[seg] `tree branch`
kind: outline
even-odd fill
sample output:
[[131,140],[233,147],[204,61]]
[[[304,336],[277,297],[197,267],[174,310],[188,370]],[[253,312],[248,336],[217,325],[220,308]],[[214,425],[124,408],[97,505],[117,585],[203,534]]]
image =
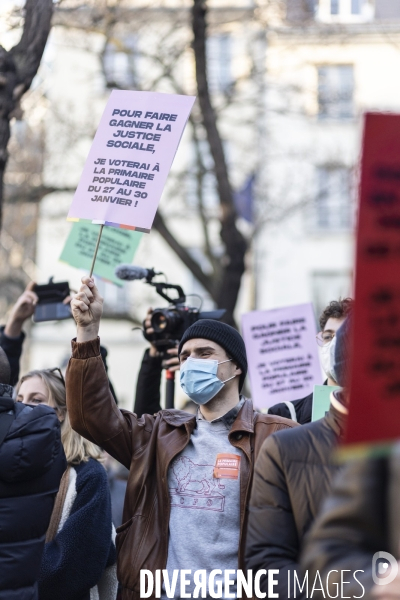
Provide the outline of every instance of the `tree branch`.
[[23,32],[19,43],[8,52],[0,46],[0,230],[2,223],[3,195],[4,195],[3,184],[4,173],[8,158],[7,148],[10,136],[10,119],[20,111],[19,106],[20,100],[25,91],[29,88],[39,67],[51,26],[51,18],[53,10],[53,0],[26,0]]
[[192,258],[188,252],[176,239],[171,233],[159,211],[157,211],[153,225],[167,243],[185,265],[193,274],[201,284],[210,294],[215,299],[214,288],[211,278],[205,274],[198,263]]
[[25,17],[23,31],[21,38],[18,44],[10,50],[10,54],[16,66],[17,70],[19,83],[24,86],[20,96],[30,87],[31,83],[38,70],[47,41],[51,26],[51,22],[53,11],[53,4],[52,0],[26,0],[25,9]]
[[204,126],[206,131],[211,153],[215,164],[215,172],[221,206],[223,207],[223,216],[228,217],[231,213],[235,214],[231,187],[229,181],[228,172],[222,143],[217,126],[215,113],[211,102],[208,85],[207,75],[206,52],[206,16],[207,12],[205,0],[194,0],[193,9],[193,47],[195,58],[197,89],[198,87],[198,97],[203,119]]
[[245,269],[245,255],[247,248],[247,242],[236,227],[236,213],[222,141],[217,126],[216,116],[210,98],[207,76],[206,47],[207,32],[206,22],[207,10],[205,0],[194,0],[192,12],[193,42],[193,47],[195,58],[198,97],[211,154],[215,165],[215,173],[221,209],[221,239],[225,246],[225,255],[222,262],[222,276],[218,282],[218,290],[216,294],[217,305],[227,310],[225,320],[234,325],[234,319],[233,314],[240,288],[241,278]]

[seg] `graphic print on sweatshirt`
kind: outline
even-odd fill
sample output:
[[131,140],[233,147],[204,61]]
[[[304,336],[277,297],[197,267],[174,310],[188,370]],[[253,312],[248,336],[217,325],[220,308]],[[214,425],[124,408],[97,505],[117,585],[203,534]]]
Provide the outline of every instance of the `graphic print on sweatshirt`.
[[[186,448],[171,461],[168,471],[168,483],[170,498],[169,540],[168,547],[167,570],[171,581],[174,570],[189,569],[193,573],[197,570],[205,570],[209,574],[213,569],[234,570],[238,569],[238,552],[240,532],[240,472],[245,458],[241,450],[231,444],[228,438],[230,427],[221,420],[211,422],[199,419]],[[175,599],[180,598],[180,576],[175,593]],[[193,581],[186,589],[192,593],[195,585]],[[165,589],[161,599],[166,600]]]
[[171,464],[171,482],[176,481],[176,487],[170,488],[171,506],[194,509],[220,511],[224,511],[225,497],[222,491],[226,486],[220,481],[226,479],[238,479],[240,466],[240,455],[229,453],[218,453],[214,464],[197,464],[187,456],[178,456]]

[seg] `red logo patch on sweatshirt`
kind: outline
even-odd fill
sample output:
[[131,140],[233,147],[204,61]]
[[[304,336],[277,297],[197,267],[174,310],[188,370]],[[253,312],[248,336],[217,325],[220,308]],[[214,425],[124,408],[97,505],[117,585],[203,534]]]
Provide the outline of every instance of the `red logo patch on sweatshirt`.
[[237,480],[239,476],[240,462],[241,457],[239,455],[228,453],[218,453],[216,459],[216,461],[213,474],[214,478],[223,479],[233,479]]

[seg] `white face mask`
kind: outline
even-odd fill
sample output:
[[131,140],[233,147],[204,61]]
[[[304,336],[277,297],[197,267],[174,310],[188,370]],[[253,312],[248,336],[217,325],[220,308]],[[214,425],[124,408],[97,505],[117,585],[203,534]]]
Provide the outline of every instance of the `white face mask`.
[[321,365],[327,377],[336,381],[336,376],[334,371],[335,359],[336,335],[332,340],[332,341],[325,345],[321,347],[320,352]]

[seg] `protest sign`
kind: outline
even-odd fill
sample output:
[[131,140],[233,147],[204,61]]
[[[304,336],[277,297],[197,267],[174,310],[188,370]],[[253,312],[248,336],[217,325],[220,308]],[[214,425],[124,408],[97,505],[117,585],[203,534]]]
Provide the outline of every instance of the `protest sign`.
[[[114,271],[117,265],[123,263],[131,263],[143,234],[139,232],[110,227],[104,230],[101,243],[95,264],[94,272],[97,276],[121,286],[123,282],[115,276]],[[59,260],[79,269],[90,270],[98,236],[98,226],[85,220],[74,223],[61,254]]]
[[312,421],[318,420],[324,417],[326,412],[329,411],[330,403],[330,396],[332,391],[342,389],[337,386],[317,385],[314,388],[313,396],[312,413]]
[[103,223],[107,225],[133,229],[144,232],[150,231],[166,180],[192,107],[196,97],[159,93],[113,90],[106,106],[86,161],[68,216],[69,220],[85,219]]
[[400,115],[370,113],[365,116],[364,129],[356,255],[355,301],[353,327],[354,351],[351,366],[349,415],[345,443],[350,444],[387,443],[400,437],[400,218]]
[[322,383],[321,371],[316,340],[316,327],[312,304],[302,304],[278,309],[251,312],[243,315],[242,320],[243,335],[246,346],[253,400],[257,408],[266,408],[283,401],[291,401],[302,398],[312,393],[315,384]]

